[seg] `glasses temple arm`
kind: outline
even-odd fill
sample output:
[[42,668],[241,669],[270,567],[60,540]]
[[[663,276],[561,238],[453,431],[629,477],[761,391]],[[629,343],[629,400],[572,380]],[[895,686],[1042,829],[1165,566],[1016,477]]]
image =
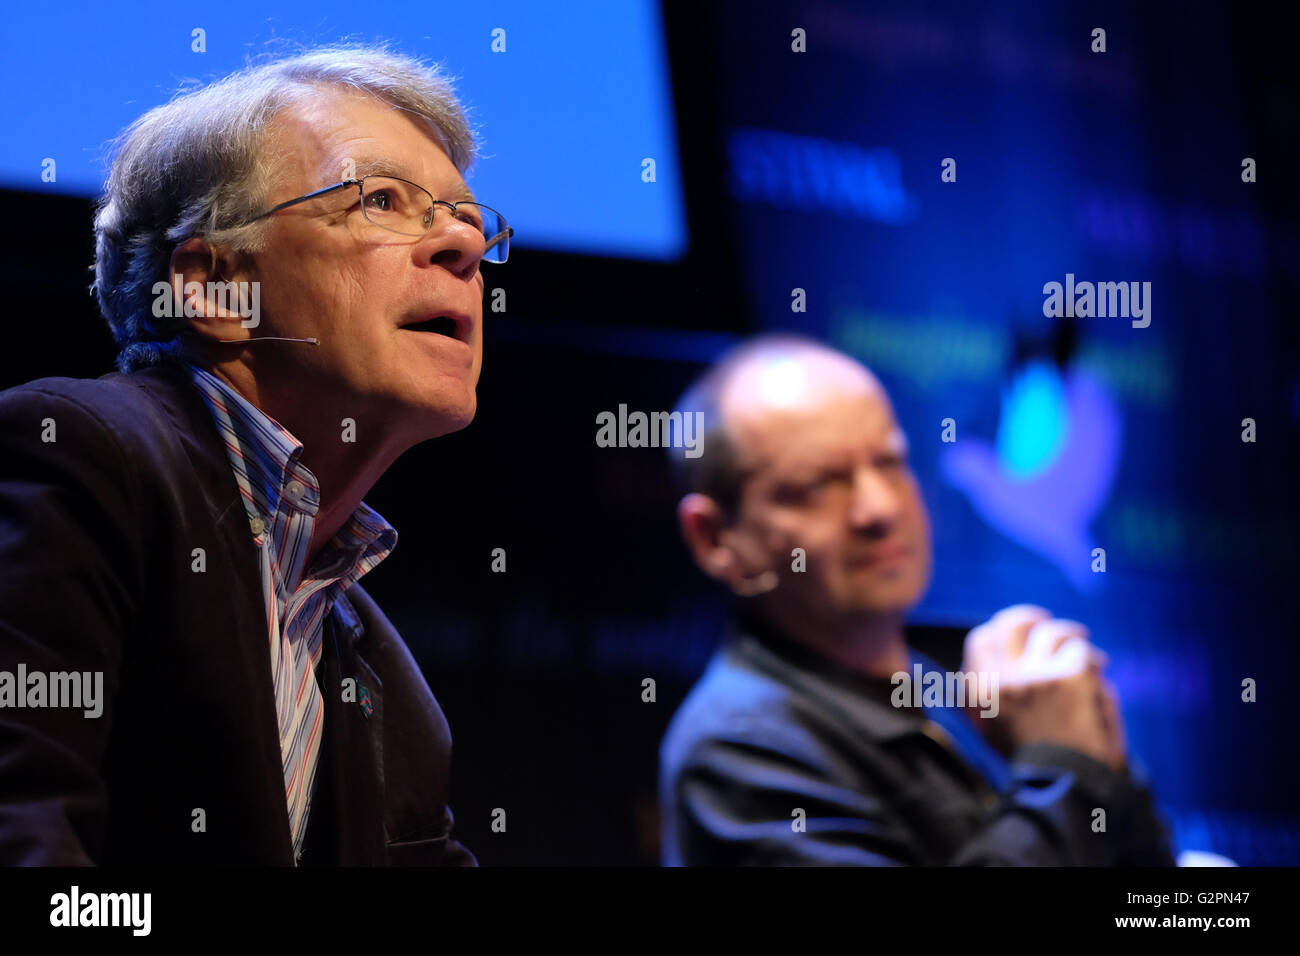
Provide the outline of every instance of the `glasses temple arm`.
[[493,236],[485,245],[485,253],[503,240],[513,237],[515,230],[511,227],[507,227],[507,229]]
[[351,179],[342,181],[333,185],[319,189],[307,194],[276,205],[254,217],[251,221],[255,221],[289,207],[352,185],[360,185],[360,180]]

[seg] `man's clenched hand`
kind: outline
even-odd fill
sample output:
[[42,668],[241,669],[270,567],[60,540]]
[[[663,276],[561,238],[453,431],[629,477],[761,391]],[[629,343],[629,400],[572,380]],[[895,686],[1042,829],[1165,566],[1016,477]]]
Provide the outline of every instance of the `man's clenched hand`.
[[965,641],[963,671],[998,675],[999,699],[997,717],[974,719],[992,745],[1008,756],[1018,747],[1036,741],[1073,748],[1120,771],[1126,761],[1126,743],[1116,690],[1101,672],[1109,659],[1088,641],[1089,631],[1079,622],[1054,619],[1046,609],[1030,605],[1018,605],[1006,608],[969,633]]

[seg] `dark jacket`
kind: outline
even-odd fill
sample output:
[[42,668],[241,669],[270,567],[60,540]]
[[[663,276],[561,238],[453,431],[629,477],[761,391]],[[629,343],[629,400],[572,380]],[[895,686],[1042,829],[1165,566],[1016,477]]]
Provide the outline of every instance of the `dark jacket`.
[[[208,409],[183,368],[167,366],[91,379],[46,378],[0,393],[0,671],[103,672],[104,709],[97,719],[77,709],[0,709],[0,863],[49,865],[140,863],[293,864],[257,551],[230,465]],[[447,722],[401,637],[360,585],[352,585],[326,618],[319,675],[325,707],[323,739],[303,862],[330,865],[475,864],[473,856],[452,838],[448,794],[451,739]],[[350,677],[368,690],[371,712],[344,698],[343,679]]]
[[[660,792],[664,865],[935,865],[958,864],[1061,865],[1173,865],[1167,835],[1142,784],[1130,772],[1119,773],[1073,749],[1039,744],[1020,748],[1010,768],[985,746],[965,713],[894,708],[892,682],[855,674],[751,621],[733,630],[673,719],[661,748]],[[1105,810],[1105,832],[1094,830],[1097,808]],[[934,664],[914,652],[912,657],[934,670]]]

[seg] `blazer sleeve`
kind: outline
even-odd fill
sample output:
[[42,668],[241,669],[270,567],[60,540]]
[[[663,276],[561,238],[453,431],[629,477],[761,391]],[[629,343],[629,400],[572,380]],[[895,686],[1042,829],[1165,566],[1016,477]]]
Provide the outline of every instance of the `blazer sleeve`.
[[[131,632],[138,608],[142,527],[131,461],[98,416],[73,397],[37,388],[22,387],[0,394],[0,682],[8,680],[11,698],[0,688],[0,865],[90,865],[101,850],[108,808],[103,763],[113,719],[113,705],[126,635]],[[20,707],[18,677],[22,674],[84,673],[102,676],[100,699],[91,707]]]

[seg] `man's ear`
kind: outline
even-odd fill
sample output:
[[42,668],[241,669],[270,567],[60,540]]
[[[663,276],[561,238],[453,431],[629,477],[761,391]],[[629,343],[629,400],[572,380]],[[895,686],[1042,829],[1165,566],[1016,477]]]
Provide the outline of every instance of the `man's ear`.
[[[244,289],[249,283],[235,281],[233,260],[200,237],[192,237],[177,245],[170,258],[168,282],[171,287],[173,308],[187,318],[192,329],[201,336],[212,339],[232,339],[249,337],[247,330],[255,325],[243,325],[249,311],[250,296]],[[208,283],[232,283],[225,291]]]
[[678,505],[677,512],[682,534],[698,566],[708,575],[732,588],[744,576],[737,557],[730,545],[724,542],[724,531],[730,525],[721,507],[712,497],[698,493],[691,493],[682,498]]

